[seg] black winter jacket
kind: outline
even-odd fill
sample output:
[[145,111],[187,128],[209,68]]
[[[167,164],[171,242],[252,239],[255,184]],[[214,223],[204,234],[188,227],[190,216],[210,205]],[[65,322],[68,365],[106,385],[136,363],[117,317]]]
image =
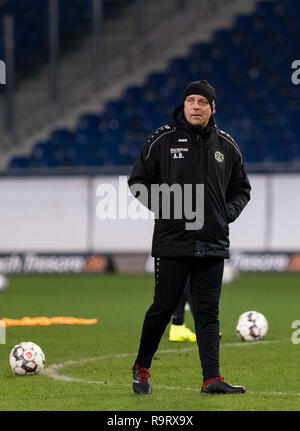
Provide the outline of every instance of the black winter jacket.
[[[184,215],[179,219],[174,217],[172,210],[170,219],[164,219],[156,213],[152,247],[152,257],[186,257],[190,256],[205,257],[229,257],[229,229],[228,224],[235,220],[249,201],[251,188],[241,153],[238,146],[231,136],[217,128],[212,116],[206,128],[194,126],[186,121],[181,104],[174,112],[169,123],[155,131],[147,140],[134,166],[128,182],[129,188],[136,184],[142,184],[146,186],[150,194],[151,184],[167,184],[171,186],[175,184],[192,184],[195,189],[195,184],[204,184],[204,223],[202,227],[196,230],[186,229],[186,219]],[[151,203],[150,197],[148,202],[140,201],[150,209]],[[193,198],[193,209],[195,204],[195,192]],[[132,193],[138,198],[138,194]]]

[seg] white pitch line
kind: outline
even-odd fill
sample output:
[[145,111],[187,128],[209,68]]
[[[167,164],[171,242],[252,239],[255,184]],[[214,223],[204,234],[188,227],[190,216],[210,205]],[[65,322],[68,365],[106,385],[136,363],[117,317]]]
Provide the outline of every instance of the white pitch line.
[[[103,356],[87,358],[82,359],[74,361],[75,360],[65,361],[66,362],[51,365],[41,372],[45,375],[48,375],[48,372],[57,371],[65,367],[70,365],[74,365],[89,362],[100,361],[110,359],[118,359],[137,355],[135,351],[134,353],[130,353],[112,354]],[[240,347],[269,344],[277,344],[287,340],[270,340],[268,341],[263,341],[245,342],[225,343],[220,345],[220,347]],[[174,353],[186,352],[189,351],[198,350],[198,345],[192,347],[177,349],[166,349],[157,351],[157,354]]]
[[[41,374],[59,381],[71,382],[102,385],[107,386],[128,387],[132,386],[129,384],[113,383],[106,381],[90,380],[74,377],[67,376],[59,374],[59,371],[63,368],[67,366],[80,364],[88,362],[99,361],[110,359],[118,359],[126,357],[135,356],[136,352],[132,353],[128,353],[114,354],[97,357],[87,358],[74,361],[73,360],[51,365],[42,370]],[[219,346],[222,347],[234,347],[275,344],[290,340],[270,340],[268,341],[261,341],[242,343],[244,342],[228,343],[224,343]],[[300,393],[294,392],[263,392],[247,391],[248,394],[258,396],[256,395],[279,396],[300,396]],[[156,385],[156,389],[169,390],[191,391],[200,393],[200,388],[167,386],[163,385]],[[198,346],[193,347],[176,349],[166,349],[157,351],[157,354],[172,353],[178,353],[197,350]]]

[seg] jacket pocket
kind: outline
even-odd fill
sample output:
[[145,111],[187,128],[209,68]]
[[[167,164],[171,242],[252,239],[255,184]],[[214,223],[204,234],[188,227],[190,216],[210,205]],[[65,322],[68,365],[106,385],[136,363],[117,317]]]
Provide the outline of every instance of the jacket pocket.
[[198,231],[198,238],[205,241],[209,243],[210,242],[215,243],[222,242],[228,240],[229,236],[229,228],[228,224],[224,221],[220,221],[219,223],[204,223],[204,225],[202,229]]
[[231,223],[236,220],[236,215],[234,211],[232,206],[229,204],[227,204],[226,207],[227,219],[227,223]]

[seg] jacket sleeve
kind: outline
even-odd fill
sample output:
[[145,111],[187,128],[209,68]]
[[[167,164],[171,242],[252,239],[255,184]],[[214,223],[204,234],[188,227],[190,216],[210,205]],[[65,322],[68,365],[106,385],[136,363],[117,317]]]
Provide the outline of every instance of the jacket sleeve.
[[[139,200],[140,202],[150,210],[151,210],[151,184],[155,184],[159,182],[159,162],[158,145],[150,139],[148,139],[141,151],[134,165],[130,176],[128,180],[128,185],[133,196]],[[136,190],[138,190],[144,187],[146,194]]]
[[226,196],[228,218],[228,222],[231,223],[236,220],[250,199],[250,195],[251,187],[249,180],[244,162],[240,153],[239,154],[234,163],[230,179],[227,189]]

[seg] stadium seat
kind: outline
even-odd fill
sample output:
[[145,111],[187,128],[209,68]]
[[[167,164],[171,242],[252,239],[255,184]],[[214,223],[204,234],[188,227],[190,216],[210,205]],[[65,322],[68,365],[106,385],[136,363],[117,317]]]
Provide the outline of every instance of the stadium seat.
[[[133,163],[148,135],[156,128],[166,123],[174,108],[182,102],[181,95],[188,82],[206,77],[217,89],[216,121],[219,127],[231,133],[243,150],[246,163],[261,163],[265,161],[277,161],[292,162],[299,159],[299,146],[295,142],[300,133],[299,120],[299,88],[290,84],[291,78],[290,65],[298,48],[299,33],[300,5],[292,0],[285,0],[281,2],[260,1],[252,14],[238,17],[231,28],[216,31],[211,41],[193,44],[186,56],[172,58],[164,71],[150,73],[145,79],[143,84],[126,88],[120,98],[109,101],[101,113],[84,113],[79,117],[74,132],[67,129],[53,130],[46,143],[38,143],[33,147],[31,161],[25,158],[16,158],[11,161],[9,166],[28,166],[32,163],[44,163],[47,159],[51,163],[93,166],[115,164]],[[71,24],[79,20],[79,15],[87,9],[84,0],[76,0],[73,12],[64,16],[65,21]],[[106,2],[111,8],[117,0],[110,0]],[[281,106],[285,107],[284,114]]]
[[30,158],[25,156],[23,157],[19,156],[11,159],[9,163],[9,168],[12,169],[20,169],[29,168],[31,164],[30,162],[31,162]]

